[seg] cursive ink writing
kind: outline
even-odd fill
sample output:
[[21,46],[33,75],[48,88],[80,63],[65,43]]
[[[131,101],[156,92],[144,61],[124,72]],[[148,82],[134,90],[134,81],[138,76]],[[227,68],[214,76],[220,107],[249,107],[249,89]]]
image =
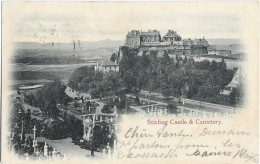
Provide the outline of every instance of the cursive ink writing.
[[165,130],[167,126],[166,124],[165,126],[162,127],[164,128],[159,129],[157,132],[157,134],[158,138],[163,137],[190,137],[192,136],[188,134],[184,134],[183,130],[182,130],[178,132],[169,132],[165,131]]
[[210,130],[208,128],[204,128],[203,130],[199,135],[199,137],[204,136],[209,136],[213,135],[211,136],[220,135],[228,135],[233,136],[238,135],[236,136],[241,135],[250,135],[250,132],[243,131],[239,131],[229,130],[228,131],[224,130],[220,131]]
[[187,153],[186,155],[189,156],[198,156],[202,157],[217,156],[230,156],[231,154],[231,153],[229,150],[228,152],[224,151],[207,151],[209,150],[201,151],[198,147],[197,150],[194,152],[190,154]]
[[125,137],[126,138],[130,138],[128,137],[133,138],[135,137],[136,138],[146,138],[153,137],[153,135],[149,133],[146,132],[146,129],[143,129],[142,132],[137,132],[139,131],[139,127],[137,125],[136,127],[133,131],[133,128],[128,128],[130,129],[126,132]]

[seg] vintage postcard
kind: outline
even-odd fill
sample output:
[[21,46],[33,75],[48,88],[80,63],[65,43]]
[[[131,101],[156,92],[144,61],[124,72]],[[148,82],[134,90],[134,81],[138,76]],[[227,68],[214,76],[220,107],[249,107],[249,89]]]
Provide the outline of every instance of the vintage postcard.
[[258,76],[259,48],[259,3],[255,1],[251,2],[83,2],[70,2],[2,2],[2,79],[1,160],[2,164],[21,163],[143,163],[191,164],[259,163],[259,114],[258,93],[259,89]]

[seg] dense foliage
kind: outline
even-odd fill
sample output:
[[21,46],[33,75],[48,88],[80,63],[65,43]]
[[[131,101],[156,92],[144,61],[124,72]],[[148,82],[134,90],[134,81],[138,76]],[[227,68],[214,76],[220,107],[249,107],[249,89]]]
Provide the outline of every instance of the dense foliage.
[[68,127],[69,125],[62,119],[60,115],[60,111],[58,110],[56,105],[57,103],[61,104],[66,103],[71,100],[64,92],[66,88],[57,78],[56,80],[50,84],[48,84],[41,88],[36,90],[23,93],[24,102],[30,105],[35,107],[39,107],[44,117],[43,119],[36,118],[38,119],[33,118],[30,124],[27,124],[31,126],[26,126],[27,120],[31,120],[31,112],[28,108],[27,111],[24,110],[22,104],[23,102],[19,99],[16,98],[12,103],[14,105],[11,107],[12,113],[12,122],[17,122],[18,117],[19,109],[25,118],[25,126],[31,130],[33,127],[33,125],[36,125],[38,133],[39,133],[45,137],[51,139],[56,139],[65,138],[69,136]]
[[[191,99],[195,99],[210,102],[230,105],[234,105],[234,96],[231,95],[227,98],[219,94],[224,87],[229,84],[233,77],[236,70],[234,69],[227,69],[224,59],[220,62],[204,60],[200,62],[196,62],[191,58],[184,57],[184,58],[176,56],[175,58],[170,58],[166,50],[159,58],[158,51],[152,50],[145,52],[140,56],[138,56],[139,50],[137,49],[122,47],[121,50],[123,55],[119,62],[120,72],[118,73],[109,73],[104,75],[100,72],[95,73],[94,68],[87,68],[87,67],[76,70],[70,80],[70,86],[75,89],[89,91],[93,97],[97,97],[114,94],[118,94],[123,89],[129,92],[133,92],[137,93],[141,90],[145,90],[162,93],[166,97],[174,96],[177,97],[183,96]],[[118,60],[116,55],[112,54],[111,60]]]
[[46,85],[40,89],[34,92],[32,92],[26,95],[25,98],[25,102],[32,106],[39,107],[44,116],[55,117],[59,115],[59,112],[56,106],[57,102],[58,103],[62,104],[68,102],[70,98],[64,92],[66,88],[64,85],[63,86],[59,80],[55,80],[53,83]]
[[89,91],[91,95],[93,98],[102,97],[109,95],[116,94],[120,92],[121,86],[120,80],[119,73],[110,73],[104,74],[101,72],[96,72],[94,71],[94,67],[89,67],[85,66],[87,67],[82,67],[76,70],[72,75],[69,81],[69,86],[74,89],[79,90],[85,91]]

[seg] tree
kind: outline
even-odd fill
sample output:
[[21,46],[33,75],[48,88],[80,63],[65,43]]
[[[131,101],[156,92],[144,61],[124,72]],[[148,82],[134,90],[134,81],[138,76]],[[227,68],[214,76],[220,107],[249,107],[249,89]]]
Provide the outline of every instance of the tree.
[[82,138],[83,134],[83,121],[81,120],[75,119],[71,119],[70,128],[71,126],[70,134],[73,142],[76,143]]
[[164,65],[170,62],[171,58],[170,60],[170,56],[169,56],[167,51],[165,50],[164,49],[163,57],[161,59],[161,64]]
[[214,59],[211,63],[210,67],[211,71],[216,71],[218,68],[218,64]]
[[95,75],[95,72],[94,67],[84,66],[85,67],[81,67],[75,70],[72,74],[69,80],[69,84],[68,85],[72,88],[77,90],[79,89],[79,85],[77,84],[82,83],[89,83]]
[[174,104],[168,104],[167,108],[170,114],[177,114],[178,113],[178,109],[176,105]]
[[238,86],[237,88],[233,88],[233,89],[228,98],[229,100],[230,105],[234,105],[232,106],[240,104],[244,101],[242,100],[244,95],[243,88],[242,86]]
[[219,93],[219,89],[217,87],[211,86],[201,86],[198,88],[198,92],[197,96],[202,99],[208,98],[211,97],[216,97]]
[[163,88],[161,92],[163,96],[167,98],[171,96],[171,90],[169,88],[165,88],[164,90]]
[[137,83],[137,87],[139,90],[144,88],[146,85],[149,79],[148,75],[149,77],[149,74],[145,71],[140,71],[137,78],[136,83]]
[[219,65],[218,69],[222,72],[226,70],[227,69],[226,62],[225,64],[223,57],[220,63],[219,61],[218,67]]
[[43,115],[53,117],[57,117],[59,114],[58,110],[56,106],[57,103],[66,103],[66,102],[71,100],[65,93],[65,88],[67,88],[63,85],[62,85],[60,80],[55,80],[53,83],[45,85],[45,86],[40,89],[35,91],[34,93],[29,93],[33,95],[27,96],[26,100],[29,97],[29,98],[33,97],[35,103],[34,104],[30,104],[32,102],[27,100],[25,101],[29,103],[29,104],[38,107],[39,107],[42,112]]
[[[162,58],[157,58],[158,52],[156,48],[152,48],[148,51],[143,51],[142,56],[138,56],[139,49],[126,47],[121,47],[120,50],[123,55],[119,64],[120,68],[119,74],[103,74],[100,72],[88,71],[91,73],[86,73],[87,68],[80,68],[80,70],[76,70],[71,77],[71,86],[75,85],[75,89],[78,89],[91,92],[92,97],[99,97],[122,94],[122,93],[131,92],[137,93],[141,90],[147,90],[151,92],[161,92],[166,98],[172,95],[177,97],[184,96],[205,101],[214,102],[218,100],[220,89],[229,84],[233,77],[236,70],[231,70],[227,69],[226,64],[223,59],[219,64],[214,60],[211,62],[207,60],[199,62],[195,62],[194,59],[185,57],[183,59],[176,54],[176,62],[171,59],[167,51],[164,51]],[[111,60],[117,59],[117,55],[115,53],[111,55]],[[221,99],[219,103],[223,102]]]
[[27,126],[27,128],[30,124],[31,120],[31,110],[29,109],[28,108],[25,114],[25,123]]
[[19,123],[21,118],[20,117],[19,112],[23,112],[21,113],[24,114],[24,108],[23,108],[21,100],[19,98],[15,98],[11,100],[10,103],[10,118],[9,118],[11,123],[11,127],[12,127],[16,124],[14,123]]
[[130,70],[134,68],[134,66],[137,62],[138,60],[137,56],[138,52],[138,49],[130,48],[126,47],[122,47],[122,49],[121,50],[123,55],[121,60],[119,64],[120,70],[122,74],[123,74],[130,71]]
[[51,117],[57,117],[59,114],[59,112],[56,106],[56,104],[55,100],[51,99],[47,99],[46,101],[45,99],[45,104],[46,114]]
[[197,94],[198,90],[198,86],[194,85],[196,84],[191,84],[189,87],[187,94],[187,98],[192,98]]
[[116,58],[116,57],[115,53],[113,53],[110,58],[110,61],[115,62]]
[[209,70],[210,68],[210,61],[206,60],[202,60],[204,61],[198,62],[196,64],[199,69],[205,70]]
[[188,60],[186,55],[185,58],[183,60],[183,64],[186,64]]

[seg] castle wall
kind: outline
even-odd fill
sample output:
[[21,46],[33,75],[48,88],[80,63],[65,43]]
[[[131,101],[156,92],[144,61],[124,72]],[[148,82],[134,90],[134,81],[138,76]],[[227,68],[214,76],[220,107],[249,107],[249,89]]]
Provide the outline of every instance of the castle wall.
[[147,51],[151,48],[154,47],[158,50],[167,50],[173,47],[170,46],[172,45],[152,45],[154,46],[149,45],[145,46],[141,45],[139,48],[140,51]]
[[[161,57],[160,56],[161,53],[159,52],[164,52],[164,50],[167,50],[168,52],[168,54],[181,55],[191,55],[191,50],[187,49],[189,50],[185,49],[175,49],[174,47],[170,46],[157,46],[152,48],[158,51],[158,55],[160,55],[157,57]],[[139,49],[141,52],[145,51],[149,51],[151,47],[149,46],[140,46]]]
[[135,47],[133,48],[138,47],[140,46],[140,36],[133,36],[131,37],[127,37],[126,40],[125,46],[130,47]]
[[207,47],[203,46],[191,46],[191,55],[203,55],[208,54],[208,52]]

